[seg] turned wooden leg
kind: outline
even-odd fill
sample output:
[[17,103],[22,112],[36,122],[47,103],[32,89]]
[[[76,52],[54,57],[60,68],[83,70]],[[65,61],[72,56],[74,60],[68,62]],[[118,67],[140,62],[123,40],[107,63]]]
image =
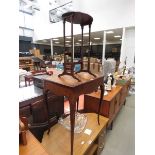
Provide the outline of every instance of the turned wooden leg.
[[100,126],[99,118],[101,106],[102,102],[103,104],[103,99],[104,89],[104,85],[100,85],[101,92],[100,97],[99,105],[98,110],[98,123]]
[[126,100],[125,98],[124,105],[125,107],[126,101]]
[[19,89],[20,87],[20,81],[21,79],[19,75],[19,77]]
[[113,126],[113,120],[110,125],[109,129],[112,130]]
[[25,77],[25,85],[27,88],[27,79]]
[[29,87],[30,85],[30,78],[29,80]]
[[73,99],[69,98],[70,110],[70,115],[71,129],[71,155],[73,155],[73,151],[74,137],[74,132],[75,120],[75,116],[76,104],[77,98],[71,98]]
[[78,113],[79,100],[79,97],[77,100],[77,108],[76,109]]

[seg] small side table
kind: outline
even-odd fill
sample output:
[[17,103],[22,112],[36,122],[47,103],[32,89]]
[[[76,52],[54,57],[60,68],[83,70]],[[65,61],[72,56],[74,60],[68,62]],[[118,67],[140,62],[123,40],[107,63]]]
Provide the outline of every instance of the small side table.
[[30,82],[33,82],[33,75],[26,75],[25,78],[25,85],[27,88],[27,81],[29,84],[30,87]]
[[[104,78],[102,73],[100,74],[96,74],[96,77],[93,76],[88,73],[82,72],[80,73],[76,73],[78,74],[74,75],[80,79],[80,82],[79,82],[71,76],[65,75],[59,78],[58,75],[60,74],[54,74],[51,76],[44,79],[44,93],[47,109],[48,112],[49,110],[48,111],[47,95],[48,91],[50,91],[57,95],[64,96],[65,96],[68,98],[70,106],[70,113],[71,131],[71,151],[71,155],[73,155],[73,149],[74,137],[74,133],[75,117],[76,103],[78,99],[81,94],[87,94],[92,92],[98,89],[99,86],[101,90],[99,103],[98,106],[98,116],[97,114],[98,123],[99,125],[99,116],[101,104],[103,102],[102,97],[103,99],[104,88],[104,84],[103,82]],[[49,133],[50,129],[48,132]]]

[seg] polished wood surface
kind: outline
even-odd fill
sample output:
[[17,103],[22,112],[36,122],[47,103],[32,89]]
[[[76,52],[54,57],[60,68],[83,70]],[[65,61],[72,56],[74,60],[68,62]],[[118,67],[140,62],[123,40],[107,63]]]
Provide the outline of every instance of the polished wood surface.
[[32,134],[30,131],[27,131],[26,134],[27,141],[27,145],[25,145],[19,144],[19,155],[49,155],[44,148],[39,142]]
[[[112,88],[112,90],[108,92],[108,95],[105,95],[103,98],[104,102],[105,103],[101,105],[100,114],[108,118],[109,118],[108,126],[109,128],[111,124],[111,128],[112,130],[112,125],[113,121],[120,109],[122,105],[121,101],[120,100],[123,87],[123,86],[118,85],[117,84],[115,88]],[[88,94],[84,96],[84,111],[87,112],[93,112],[97,113],[98,111],[98,109],[97,108],[100,96],[100,91],[96,91],[98,92],[94,92],[90,94]]]
[[69,87],[73,87],[80,86],[80,85],[85,83],[88,82],[86,83],[91,83],[91,80],[97,79],[103,77],[103,73],[98,73],[94,74],[97,76],[95,77],[86,72],[81,72],[74,75],[81,81],[79,82],[71,76],[67,75],[61,76],[63,77],[58,77],[59,74],[63,72],[61,71],[55,71],[54,69],[54,74],[51,76],[43,79],[49,80],[47,81],[52,81],[52,83],[54,83],[65,86]]
[[[95,140],[99,137],[99,136],[102,130],[103,132],[104,128],[105,130],[108,120],[109,119],[102,116],[100,118],[100,124],[99,126],[96,120],[97,116],[97,114],[93,113],[87,113],[87,122],[85,127],[81,133],[76,133],[74,134],[75,138],[74,139],[74,155],[82,155],[84,154],[91,155],[87,153],[96,151],[93,149],[97,149],[98,145],[98,141]],[[44,134],[42,144],[48,152],[51,155],[69,155],[70,153],[70,131],[62,126],[61,124],[57,124],[51,128],[51,131],[48,136],[46,131]],[[84,132],[87,129],[93,130],[91,131],[93,132],[89,135],[84,133]],[[83,142],[84,142],[84,144],[80,144]],[[95,143],[96,145],[94,145]],[[95,146],[97,145],[97,147]]]
[[[113,121],[117,115],[123,104],[125,105],[127,94],[128,96],[128,91],[130,86],[131,80],[131,78],[129,77],[127,78],[121,82],[118,81],[118,83],[115,88],[111,88],[113,89],[108,93],[108,95],[103,96],[104,104],[101,105],[101,109],[100,114],[104,116],[109,118],[108,127],[110,127],[112,130]],[[93,112],[97,113],[98,112],[96,107],[98,106],[98,102],[100,97],[99,94],[100,94],[99,91],[98,92],[94,92],[90,94],[85,95],[84,98],[84,111],[87,112]]]
[[[98,89],[99,86],[101,90],[101,95],[98,106],[98,124],[99,122],[99,111],[102,101],[103,94],[104,90],[103,80],[104,78],[102,73],[98,74],[96,74],[96,77],[93,76],[88,73],[84,72],[82,72],[75,75],[80,79],[80,82],[79,82],[71,76],[65,75],[61,77],[57,77],[59,76],[55,74],[50,77],[45,78],[44,81],[44,92],[45,100],[47,101],[46,99],[46,95],[48,91],[50,91],[57,95],[65,96],[69,98],[68,99],[70,104],[70,109],[71,121],[70,119],[71,125],[71,155],[73,154],[74,133],[75,114],[76,104],[77,99],[78,101],[79,96],[83,94],[87,94],[93,92],[93,91]],[[49,104],[46,101],[46,106]],[[48,106],[47,107],[48,110]]]
[[72,21],[73,23],[74,24],[79,24],[83,26],[92,24],[93,20],[93,18],[89,15],[85,13],[79,12],[68,12],[64,14],[63,13],[62,18],[71,23]]
[[[111,101],[118,93],[118,91],[119,93],[122,88],[122,86],[117,85],[116,87],[112,88],[112,91],[108,91],[108,94],[103,97],[103,99],[107,101]],[[98,92],[94,92],[90,94],[86,94],[89,96],[91,96],[99,99],[100,97],[100,90],[96,91]]]

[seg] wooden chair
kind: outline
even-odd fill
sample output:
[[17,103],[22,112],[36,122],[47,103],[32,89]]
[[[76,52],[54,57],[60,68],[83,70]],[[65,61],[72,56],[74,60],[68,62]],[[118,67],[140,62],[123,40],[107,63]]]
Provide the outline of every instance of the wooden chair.
[[38,139],[41,143],[44,132],[45,131],[50,127],[56,124],[58,120],[58,119],[64,112],[64,98],[59,96],[56,97],[52,94],[48,94],[48,113],[44,101],[44,99],[40,99],[32,103],[31,105],[27,106],[24,107],[19,110],[19,114],[21,118],[26,117],[28,121],[28,127],[29,129],[37,139]]
[[21,117],[19,120],[19,142],[24,145],[28,144],[27,143],[26,134],[26,130],[28,130],[28,122],[26,118],[27,117]]
[[26,75],[25,78],[25,85],[27,88],[27,81],[29,84],[30,87],[30,83],[33,82],[33,75]]

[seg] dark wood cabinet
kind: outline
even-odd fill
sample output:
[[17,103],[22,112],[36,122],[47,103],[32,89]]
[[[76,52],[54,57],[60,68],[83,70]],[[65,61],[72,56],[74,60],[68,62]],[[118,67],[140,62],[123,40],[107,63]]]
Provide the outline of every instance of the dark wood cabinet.
[[[48,113],[47,111],[45,102],[42,90],[39,88],[35,87],[34,92],[32,90],[28,90],[32,92],[30,94],[33,96],[29,96],[27,95],[28,98],[20,101],[19,104],[19,116],[21,117],[25,117],[27,118],[30,125],[29,124],[29,129],[35,136],[41,142],[44,131],[47,130],[48,127],[51,126],[55,125],[57,122],[59,117],[64,114],[64,96],[57,96],[53,94],[50,91],[47,95],[48,103]],[[27,87],[23,88],[21,89],[27,89],[25,88]],[[49,122],[47,121],[49,120]],[[48,118],[49,116],[49,119]]]

